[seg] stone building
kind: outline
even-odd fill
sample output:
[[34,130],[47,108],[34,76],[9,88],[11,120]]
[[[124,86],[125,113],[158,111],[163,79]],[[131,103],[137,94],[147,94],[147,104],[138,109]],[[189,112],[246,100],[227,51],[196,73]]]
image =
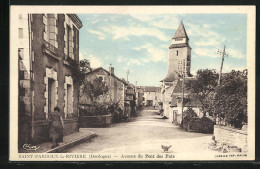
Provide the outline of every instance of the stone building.
[[160,87],[146,86],[145,86],[143,87],[144,91],[144,96],[143,94],[144,99],[143,104],[144,102],[144,106],[154,106],[158,107],[159,102],[161,102],[161,89]]
[[183,22],[181,22],[172,39],[172,43],[169,48],[168,67],[168,72],[165,78],[161,81],[162,83],[162,90],[161,88],[163,106],[164,112],[164,116],[168,117],[169,119],[170,113],[169,115],[172,99],[172,94],[179,80],[183,78],[183,74],[185,77],[185,79],[189,79],[193,77],[190,73],[191,59],[191,48],[189,45],[189,38],[184,27]]
[[59,107],[64,115],[65,128],[64,129],[64,136],[78,131],[78,83],[73,73],[76,68],[75,65],[79,64],[79,30],[83,25],[77,15],[73,14],[19,14],[19,21],[17,24],[18,37],[17,37],[19,45],[18,49],[19,63],[19,116],[18,120],[19,134],[19,145],[23,145],[25,143],[34,143],[34,144],[50,140],[47,121],[49,113],[57,106]]
[[[170,122],[177,124],[181,124],[182,118],[182,80],[178,81],[171,95],[172,98],[171,103],[169,110],[169,118]],[[184,94],[183,107],[183,111],[188,110],[186,109],[191,108],[194,110],[198,117],[203,117],[203,114],[200,108],[201,108],[202,104],[201,103],[198,99],[194,98],[194,96],[190,95],[188,98],[188,96],[191,92],[184,86]],[[188,80],[187,79],[185,83],[187,83]],[[188,79],[191,80],[193,79]]]
[[144,99],[144,90],[142,86],[136,86],[136,93],[135,91],[136,95],[136,107],[138,108],[142,108]]
[[[96,78],[101,78],[108,86],[109,92],[108,90],[108,95],[109,97],[104,101],[108,102],[113,103],[118,103],[119,107],[121,107],[122,110],[124,110],[124,104],[126,88],[127,83],[121,79],[116,76],[115,76],[113,67],[110,67],[108,71],[101,67],[100,67],[85,73],[85,80],[89,81],[93,81]],[[92,103],[90,97],[86,94],[82,94],[80,97],[80,105],[84,106],[90,106]]]

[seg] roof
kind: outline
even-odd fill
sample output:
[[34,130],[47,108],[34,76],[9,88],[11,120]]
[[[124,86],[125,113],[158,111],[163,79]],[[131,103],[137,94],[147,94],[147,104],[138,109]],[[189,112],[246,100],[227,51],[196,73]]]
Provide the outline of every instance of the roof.
[[[192,96],[188,98],[184,97],[184,107],[200,107],[202,106],[201,102],[197,99],[194,97]],[[176,98],[180,97],[181,100],[181,96],[176,95],[172,97],[171,106],[173,107],[177,107],[177,103],[178,99]]]
[[79,29],[83,26],[82,22],[79,17],[75,14],[67,14],[72,20],[78,28]]
[[[178,73],[174,70],[171,71],[173,72],[168,72],[167,76],[162,80],[160,82],[164,81],[167,82],[172,82],[179,79],[182,75],[178,75]],[[194,77],[193,76],[193,75],[189,73],[188,75],[188,73],[184,76],[188,78]]]
[[[173,94],[182,93],[182,82],[184,81],[178,81],[173,91],[172,96]],[[185,82],[184,89],[184,93],[186,94],[190,93],[190,89],[189,91],[186,86],[187,82],[192,80],[194,79],[185,79],[184,84]]]
[[[86,75],[91,74],[100,70],[102,70],[106,72],[108,74],[110,74],[110,72],[101,67],[94,69],[91,71],[84,74]],[[115,78],[119,81],[125,84],[125,85],[129,84],[127,82],[119,78],[113,74],[111,76]]]
[[145,86],[144,88],[144,92],[160,92],[161,90],[161,88],[159,87],[149,86]]
[[188,45],[190,44],[183,43],[181,44],[172,44],[169,48],[169,49],[174,48],[178,48],[187,47],[192,48]]
[[172,39],[179,38],[185,38],[189,39],[185,29],[182,20],[181,22]]
[[128,94],[134,95],[135,93],[134,89],[129,89],[129,87],[126,91],[127,95]]
[[161,81],[170,82],[171,82],[178,79],[178,77],[177,73],[171,72],[167,74],[167,76]]

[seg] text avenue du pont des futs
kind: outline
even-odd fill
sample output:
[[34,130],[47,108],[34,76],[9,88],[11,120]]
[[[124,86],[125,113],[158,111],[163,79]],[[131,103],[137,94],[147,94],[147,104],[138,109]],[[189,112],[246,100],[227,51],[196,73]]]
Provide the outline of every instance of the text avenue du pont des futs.
[[32,154],[20,154],[19,156],[20,160],[21,158],[25,159],[26,158],[30,159],[34,158],[39,159],[49,158],[56,159],[97,159],[104,160],[113,158],[130,159],[152,159],[169,158],[174,158],[176,157],[172,154],[137,154],[139,155],[131,154],[112,155],[110,154]]

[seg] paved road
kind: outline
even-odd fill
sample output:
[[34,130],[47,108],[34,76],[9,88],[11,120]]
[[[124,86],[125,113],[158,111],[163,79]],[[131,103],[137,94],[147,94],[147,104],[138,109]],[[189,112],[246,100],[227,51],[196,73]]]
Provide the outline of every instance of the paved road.
[[196,153],[205,151],[209,151],[207,147],[211,139],[212,135],[189,132],[187,132],[172,124],[166,119],[161,119],[161,116],[155,115],[155,110],[142,110],[139,114],[139,116],[133,119],[129,122],[115,124],[107,128],[89,128],[84,130],[88,130],[96,132],[98,136],[90,141],[81,144],[71,148],[64,153],[130,153],[162,153],[161,145],[172,145],[169,151],[175,153],[181,152],[182,153]]

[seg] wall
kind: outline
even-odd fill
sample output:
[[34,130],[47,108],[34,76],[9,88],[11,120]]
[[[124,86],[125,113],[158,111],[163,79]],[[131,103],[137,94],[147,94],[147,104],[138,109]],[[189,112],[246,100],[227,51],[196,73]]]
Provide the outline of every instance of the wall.
[[224,126],[219,126],[215,125],[214,128],[214,132],[215,140],[220,143],[226,143],[227,145],[236,146],[242,149],[242,152],[247,152],[247,139],[248,135],[247,134],[247,129],[246,131],[228,127]]
[[28,26],[28,18],[29,20],[28,14],[18,14],[16,20],[17,18],[18,22],[15,26],[18,33],[17,42],[18,49],[15,51],[18,51],[18,55],[19,63],[18,61],[19,79],[19,86],[18,90],[19,94],[18,111],[19,115],[18,120],[19,129],[18,127],[18,138],[19,136],[18,142],[19,146],[23,145],[24,143],[28,143],[30,140],[31,132],[30,128],[31,124],[31,97],[30,64],[30,57],[29,32],[30,30]]
[[[167,110],[169,111],[168,115],[169,113],[168,119],[169,117],[169,122],[177,124],[181,124],[182,118],[182,112],[181,107],[171,107]],[[202,117],[203,115],[204,114],[200,113],[201,112],[199,108],[195,107],[192,107],[192,108],[199,117]],[[189,108],[187,107],[185,107],[184,106],[183,111],[185,111]],[[176,112],[176,114],[173,113]]]

